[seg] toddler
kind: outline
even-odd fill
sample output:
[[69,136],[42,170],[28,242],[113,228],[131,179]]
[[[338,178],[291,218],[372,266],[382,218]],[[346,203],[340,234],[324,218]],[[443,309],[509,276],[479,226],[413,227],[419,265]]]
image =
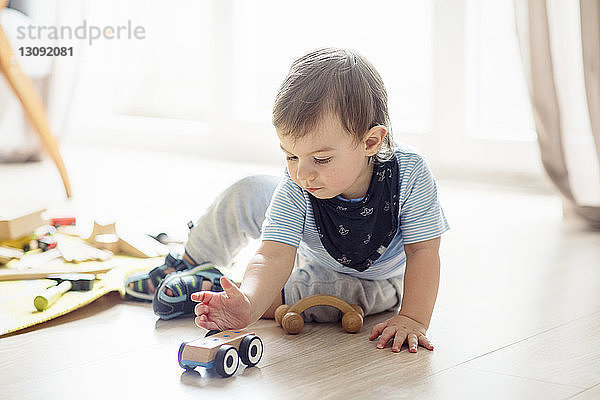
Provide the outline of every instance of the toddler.
[[[294,62],[277,95],[273,110],[273,119],[281,149],[287,160],[287,167],[281,179],[265,176],[249,177],[233,185],[218,197],[192,230],[182,259],[170,258],[146,279],[139,279],[127,290],[152,295],[155,313],[165,319],[194,311],[196,325],[208,329],[237,329],[245,327],[261,318],[273,318],[275,309],[282,303],[292,305],[302,298],[316,294],[334,295],[351,304],[359,304],[367,315],[396,309],[397,315],[373,326],[369,339],[378,339],[377,348],[384,348],[391,340],[394,353],[406,342],[411,353],[420,345],[432,351],[433,346],[426,336],[438,289],[440,263],[438,251],[442,234],[449,228],[438,200],[435,180],[423,157],[407,147],[393,143],[387,106],[387,94],[380,76],[368,60],[350,49],[324,48],[309,53]],[[250,238],[261,238],[260,247],[249,263],[239,287],[223,276],[213,265],[227,265]],[[314,307],[303,313],[306,321],[334,321],[340,318],[339,310],[329,307]]]

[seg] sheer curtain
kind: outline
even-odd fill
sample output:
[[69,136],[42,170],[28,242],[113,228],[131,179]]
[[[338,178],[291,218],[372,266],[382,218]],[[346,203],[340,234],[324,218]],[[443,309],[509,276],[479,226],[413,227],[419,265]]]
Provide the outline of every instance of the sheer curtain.
[[600,229],[600,3],[595,0],[566,1],[556,0],[515,0],[515,12],[523,62],[528,83],[543,166],[548,175],[563,196],[566,211],[583,219],[592,227]]

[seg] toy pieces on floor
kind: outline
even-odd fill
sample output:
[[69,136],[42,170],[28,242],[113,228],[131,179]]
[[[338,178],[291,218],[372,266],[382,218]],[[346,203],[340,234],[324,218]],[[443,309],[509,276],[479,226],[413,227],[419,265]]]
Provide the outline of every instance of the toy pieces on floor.
[[53,305],[63,294],[70,290],[77,291],[88,291],[92,289],[95,278],[95,275],[91,274],[84,274],[72,273],[70,274],[56,274],[48,275],[46,279],[56,280],[59,283],[55,286],[51,286],[35,297],[33,302],[35,307],[38,311],[42,311]]
[[41,249],[42,251],[46,251],[56,247],[55,237],[56,229],[52,226],[48,225],[44,225],[21,237],[16,239],[5,241],[0,241],[0,246],[9,247],[20,249],[26,252],[30,250]]
[[74,217],[55,217],[49,219],[49,224],[57,228],[61,226],[75,226],[76,224],[76,218]]
[[10,260],[15,259],[20,259],[24,254],[23,250],[17,249],[10,247],[8,247],[0,246],[0,264],[5,264],[9,262]]
[[252,332],[247,330],[230,330],[220,331],[212,330],[207,333],[205,337],[189,342],[183,342],[180,346],[178,354],[179,365],[183,368],[191,370],[199,366],[206,368],[214,368],[217,373],[223,377],[230,377],[236,372],[240,360],[249,367],[255,366],[260,360],[263,354],[263,345],[261,339]]
[[47,251],[57,247],[57,242],[56,237],[52,236],[46,236],[37,239],[37,247],[43,251]]
[[18,249],[25,251],[30,250],[30,244],[35,238],[34,234],[30,232],[30,233],[22,237],[16,239],[10,240],[1,241],[0,244],[4,247],[8,247]]
[[162,232],[155,235],[148,234],[148,236],[154,239],[160,243],[166,245],[168,245],[171,241],[167,234],[163,232]]
[[49,262],[53,260],[61,257],[60,251],[56,248],[45,252],[41,252],[41,250],[35,250],[25,253],[15,265],[10,265],[14,268],[18,270],[39,269]]
[[323,305],[335,307],[343,313],[342,321],[342,325],[345,330],[350,333],[356,333],[362,328],[364,313],[362,309],[359,305],[350,305],[344,301],[337,297],[328,295],[314,295],[302,299],[291,307],[285,304],[278,307],[275,312],[275,320],[287,333],[296,334],[300,332],[304,326],[304,320],[301,313],[310,307]]
[[105,224],[100,224],[94,221],[94,227],[92,233],[87,241],[97,248],[109,250],[118,255],[118,253],[132,256],[146,258],[163,256],[167,255],[169,251],[168,247],[160,243],[151,237],[143,234],[117,234],[115,223]]
[[[113,253],[105,250],[98,249],[84,242],[78,238],[74,238],[59,234],[48,237],[43,237],[37,240],[39,248],[34,250],[23,253],[21,250],[21,256],[12,258],[19,258],[19,260],[14,266],[17,270],[37,269],[42,267],[47,263],[57,258],[62,257],[66,262],[101,261],[105,261],[113,257]],[[44,246],[46,242],[50,244]]]
[[44,209],[31,212],[22,213],[15,213],[11,215],[0,215],[0,241],[5,241],[18,239],[31,234],[36,229],[45,224],[46,222],[40,215],[46,210]]
[[76,225],[76,217],[54,217],[49,219],[49,224],[54,227],[55,227],[57,232],[67,235],[72,236],[79,237],[80,233]]
[[153,257],[166,256],[169,252],[168,247],[160,243],[154,239],[144,234],[125,234],[121,233],[119,236],[119,249],[121,253],[138,257]]
[[72,238],[65,236],[57,235],[57,246],[64,260],[68,262],[79,262],[96,260],[101,261],[105,261],[109,259],[113,256],[112,252],[105,250],[99,249],[84,242],[79,239]]

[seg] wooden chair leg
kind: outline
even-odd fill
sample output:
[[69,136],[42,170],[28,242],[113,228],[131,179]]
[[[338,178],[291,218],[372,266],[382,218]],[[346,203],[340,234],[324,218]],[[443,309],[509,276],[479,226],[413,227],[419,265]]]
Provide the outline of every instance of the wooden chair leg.
[[15,93],[21,103],[26,114],[33,125],[41,141],[42,145],[54,162],[58,170],[63,182],[67,197],[72,197],[70,182],[64,162],[59,150],[57,142],[50,129],[44,105],[40,96],[33,85],[31,81],[24,73],[19,65],[4,31],[0,25],[0,70],[5,76],[9,84]]

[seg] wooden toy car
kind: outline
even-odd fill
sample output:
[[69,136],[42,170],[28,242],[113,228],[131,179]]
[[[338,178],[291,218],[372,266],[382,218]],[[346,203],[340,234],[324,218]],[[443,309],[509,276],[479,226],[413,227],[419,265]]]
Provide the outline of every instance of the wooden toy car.
[[214,368],[218,374],[224,377],[230,377],[236,372],[240,360],[249,367],[256,365],[262,357],[263,351],[263,345],[261,339],[252,332],[247,330],[229,330],[221,331],[211,330],[203,337],[190,342],[183,342],[179,349],[178,357],[179,365],[185,369],[193,369],[199,366],[209,369]]
[[301,313],[311,307],[321,305],[334,307],[340,310],[343,314],[342,325],[345,330],[350,333],[354,333],[359,332],[363,324],[364,313],[361,307],[355,304],[351,305],[337,297],[329,295],[313,295],[302,299],[292,306],[284,304],[279,306],[275,312],[275,320],[287,333],[296,334],[300,332],[304,326],[304,321]]

